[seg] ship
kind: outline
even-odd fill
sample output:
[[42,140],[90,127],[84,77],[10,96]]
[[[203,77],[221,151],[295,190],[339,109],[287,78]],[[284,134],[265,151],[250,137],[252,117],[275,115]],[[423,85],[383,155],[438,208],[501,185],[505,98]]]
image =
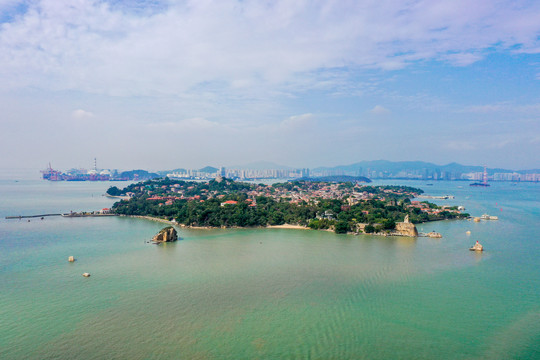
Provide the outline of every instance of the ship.
[[488,185],[487,169],[485,165],[484,164],[483,180],[484,181],[480,182],[471,183],[470,186],[477,187],[489,187],[490,185],[489,183]]
[[476,182],[477,183],[471,183],[470,186],[479,187],[489,187],[490,185],[491,184],[483,183],[484,182],[480,183]]
[[43,170],[41,170],[43,180],[55,181],[59,181],[63,180],[62,177],[62,172],[57,170],[54,170],[51,165],[51,163],[49,163],[47,169]]

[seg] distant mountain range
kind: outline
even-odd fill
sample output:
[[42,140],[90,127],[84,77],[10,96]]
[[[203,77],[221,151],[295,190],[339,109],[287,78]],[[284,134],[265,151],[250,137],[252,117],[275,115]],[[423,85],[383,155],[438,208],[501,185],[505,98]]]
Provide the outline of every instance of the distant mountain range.
[[359,176],[337,175],[332,176],[310,177],[304,177],[296,179],[294,180],[299,181],[324,182],[363,182],[368,183],[372,182],[371,180],[365,177]]
[[[346,173],[356,173],[369,169],[370,171],[396,173],[403,171],[419,171],[426,170],[431,172],[435,171],[458,172],[462,173],[477,172],[483,171],[483,166],[478,166],[464,165],[454,162],[444,165],[440,165],[428,162],[420,161],[400,161],[374,160],[372,161],[362,161],[347,165],[340,165],[332,167],[318,167],[309,169],[313,172],[334,172],[340,170]],[[282,165],[268,161],[259,161],[241,165],[230,166],[226,168],[237,169],[264,170],[272,169],[283,170],[292,170],[298,168]],[[540,173],[540,169],[521,170],[517,170],[498,168],[487,168],[488,173],[511,173],[515,172],[522,173]]]
[[[474,166],[462,165],[454,162],[446,165],[439,165],[432,163],[420,161],[402,161],[396,162],[384,160],[377,160],[373,161],[363,161],[348,165],[341,165],[333,167],[320,167],[312,169],[313,172],[334,171],[341,170],[345,173],[352,172],[366,171],[368,169],[371,171],[381,172],[398,173],[402,171],[424,171],[422,170],[433,171],[460,172],[460,173],[479,172],[483,171],[483,166]],[[498,168],[487,168],[488,173],[510,173],[514,172],[523,173],[536,173],[540,172],[538,169],[526,170],[521,170],[517,171],[513,170]]]
[[[309,170],[315,174],[336,175],[370,176],[373,172],[387,174],[398,174],[401,172],[413,172],[418,173],[422,172],[433,173],[435,172],[460,173],[483,172],[483,166],[476,166],[464,165],[453,162],[445,165],[440,165],[428,162],[420,161],[400,161],[375,160],[371,161],[362,161],[347,165],[340,165],[332,167],[316,167]],[[298,168],[283,165],[268,161],[259,161],[241,165],[236,165],[225,167],[229,169],[262,170],[293,170]],[[516,172],[521,174],[534,173],[540,173],[540,169],[518,170],[514,170],[499,168],[487,168],[488,174],[499,173],[512,173]],[[210,173],[216,173],[219,169],[212,166],[207,166],[198,170],[199,172]],[[171,170],[158,172],[162,176],[172,172],[185,172],[188,170],[181,168]]]

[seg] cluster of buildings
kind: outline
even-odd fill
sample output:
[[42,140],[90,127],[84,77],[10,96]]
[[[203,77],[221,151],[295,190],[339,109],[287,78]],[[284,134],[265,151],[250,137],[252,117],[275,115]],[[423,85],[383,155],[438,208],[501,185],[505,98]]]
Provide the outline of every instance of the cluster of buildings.
[[466,210],[461,206],[457,208],[458,209],[451,207],[447,206],[443,206],[436,208],[430,208],[429,205],[424,202],[416,201],[411,201],[411,204],[408,205],[409,208],[416,208],[428,214],[435,215],[439,214],[444,211],[457,214],[461,213],[462,210]]
[[[507,173],[495,173],[487,176],[488,180],[493,181],[501,181],[524,182],[540,182],[540,173],[523,173],[525,174],[515,172],[511,173],[509,172]],[[471,173],[466,173],[461,175],[461,179],[465,180],[469,180],[478,181],[482,180],[483,172],[473,172]]]
[[114,180],[118,178],[118,171],[116,170],[102,169],[98,170],[97,167],[91,170],[81,169],[72,169],[65,172],[53,169],[49,163],[48,168],[41,171],[42,177],[44,180],[55,181],[107,181]]
[[298,169],[263,169],[259,170],[251,169],[228,168],[222,167],[213,171],[208,171],[208,169],[203,169],[199,170],[191,169],[169,173],[166,176],[172,179],[209,180],[216,178],[216,176],[238,180],[280,179],[290,179],[306,177],[310,177],[310,171],[308,168]]
[[[452,171],[436,169],[414,169],[395,171],[388,171],[372,170],[368,168],[360,168],[356,170],[347,171],[338,168],[311,172],[313,177],[326,176],[340,176],[344,175],[355,176],[363,176],[372,179],[399,179],[422,180],[444,180],[453,181],[457,180],[474,181],[483,181],[483,171],[473,172]],[[504,172],[490,172],[488,175],[488,181],[512,181],[517,182],[521,181],[532,182],[540,182],[540,173]]]
[[132,181],[130,180],[139,181],[159,177],[159,174],[150,173],[144,170],[136,170],[119,172],[117,169],[98,169],[96,159],[94,159],[94,167],[89,170],[82,168],[77,169],[73,168],[64,172],[53,169],[50,163],[47,168],[41,171],[42,177],[44,180],[55,181]]
[[[418,194],[407,192],[402,192],[391,189],[384,189],[379,192],[367,191],[362,185],[358,184],[351,186],[345,186],[339,183],[304,182],[300,186],[289,183],[280,186],[262,185],[264,184],[253,185],[252,189],[245,192],[248,201],[251,205],[255,205],[256,198],[260,196],[271,198],[277,201],[284,199],[292,203],[299,203],[304,202],[308,203],[322,199],[346,199],[349,206],[357,203],[363,200],[369,200],[375,198],[385,201],[391,195],[406,195],[413,197]],[[225,197],[229,193],[227,190],[221,191],[204,189],[199,189],[195,195],[194,190],[196,186],[188,184],[183,185],[177,184],[172,184],[168,185],[163,185],[156,189],[145,189],[141,186],[133,189],[137,192],[144,192],[150,195],[147,201],[160,201],[165,205],[170,205],[176,200],[201,201],[208,199],[216,198],[220,199]],[[132,196],[136,193],[128,193],[127,196]],[[225,202],[225,204],[233,204]]]

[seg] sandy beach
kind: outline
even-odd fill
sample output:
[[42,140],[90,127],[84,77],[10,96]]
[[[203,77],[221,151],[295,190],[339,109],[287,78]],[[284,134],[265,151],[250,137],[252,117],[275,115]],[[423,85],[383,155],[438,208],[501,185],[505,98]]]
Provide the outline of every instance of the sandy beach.
[[163,219],[155,217],[148,216],[132,215],[119,215],[122,216],[130,217],[135,218],[139,218],[154,221],[161,222],[167,224],[179,226],[179,224],[178,223]]
[[306,226],[289,224],[283,224],[281,225],[267,225],[266,228],[283,229],[301,229],[305,230],[306,229],[310,229]]

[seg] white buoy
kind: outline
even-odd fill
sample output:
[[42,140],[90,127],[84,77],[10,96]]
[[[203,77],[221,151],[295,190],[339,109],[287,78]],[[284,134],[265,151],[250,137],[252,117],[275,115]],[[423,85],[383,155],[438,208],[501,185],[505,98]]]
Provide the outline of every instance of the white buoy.
[[75,261],[74,256],[69,256],[68,261],[70,262],[74,262]]
[[470,235],[471,233],[471,231],[469,230],[465,232],[467,233],[465,234]]

